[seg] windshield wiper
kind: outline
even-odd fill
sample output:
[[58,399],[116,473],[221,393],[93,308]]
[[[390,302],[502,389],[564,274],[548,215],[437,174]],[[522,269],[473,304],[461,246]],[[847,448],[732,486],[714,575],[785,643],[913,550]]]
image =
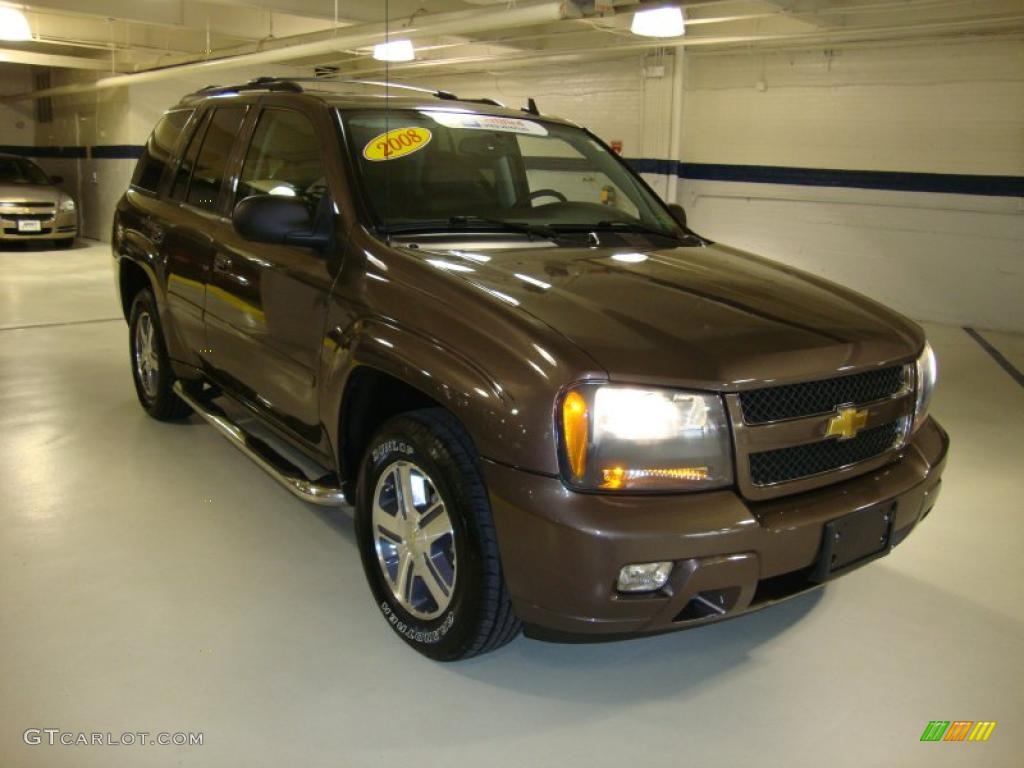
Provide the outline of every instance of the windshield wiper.
[[680,239],[676,234],[649,226],[640,222],[631,222],[619,220],[603,220],[592,226],[594,231],[607,230],[637,233],[653,235],[677,240]]
[[531,239],[536,236],[546,239],[554,239],[558,237],[558,232],[547,226],[530,224],[476,216],[454,216],[449,218],[448,222],[451,227],[470,229],[486,226],[498,229],[502,231],[514,232],[527,235]]
[[382,228],[385,234],[412,234],[437,232],[490,231],[512,232],[525,235],[532,240],[535,237],[554,239],[558,237],[558,233],[549,227],[475,216],[451,216],[445,222],[437,221],[398,224]]
[[651,227],[640,222],[630,222],[619,220],[600,221],[590,229],[599,231],[603,229],[622,232],[632,232],[653,235],[678,241],[689,240],[704,245],[710,244],[711,241],[705,239],[688,229],[684,229],[681,236]]

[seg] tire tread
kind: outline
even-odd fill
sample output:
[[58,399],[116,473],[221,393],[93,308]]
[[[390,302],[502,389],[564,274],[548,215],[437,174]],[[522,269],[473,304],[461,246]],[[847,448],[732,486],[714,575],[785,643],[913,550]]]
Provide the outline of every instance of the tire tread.
[[514,639],[521,631],[521,622],[515,614],[502,572],[495,528],[490,512],[490,501],[482,478],[476,450],[469,436],[453,414],[442,408],[428,408],[402,414],[423,426],[441,441],[467,481],[464,489],[474,513],[481,541],[485,583],[483,591],[482,616],[475,635],[456,659],[465,659],[497,649]]

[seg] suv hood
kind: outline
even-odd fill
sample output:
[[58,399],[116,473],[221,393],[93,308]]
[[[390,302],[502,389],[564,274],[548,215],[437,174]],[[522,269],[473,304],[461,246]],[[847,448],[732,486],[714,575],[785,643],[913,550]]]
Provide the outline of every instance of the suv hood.
[[489,294],[494,299],[539,319],[587,353],[613,380],[727,390],[820,377],[914,358],[925,341],[920,327],[860,294],[779,264],[723,246],[681,247],[630,252],[627,248],[518,247],[469,251],[456,246],[440,248],[420,242],[420,248],[403,252]]

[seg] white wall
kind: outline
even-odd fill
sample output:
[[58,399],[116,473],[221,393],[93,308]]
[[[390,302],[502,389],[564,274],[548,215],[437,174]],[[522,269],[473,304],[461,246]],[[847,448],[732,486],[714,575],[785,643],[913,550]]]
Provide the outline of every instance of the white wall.
[[[4,103],[0,104],[0,145],[24,146],[34,144],[34,109],[32,104],[28,102],[10,104]],[[31,90],[32,86],[31,68],[25,65],[7,64],[0,64],[0,77],[5,91],[12,92]]]
[[[43,146],[64,146],[81,148],[108,145],[139,143],[128,129],[130,109],[126,88],[119,88],[74,96],[54,97],[53,102],[54,119],[51,123],[36,125],[36,143]],[[65,176],[65,186],[76,198],[80,214],[81,235],[89,238],[109,240],[113,210],[119,196],[127,186],[134,164],[132,160],[111,160],[83,157],[39,160],[49,172]],[[52,76],[53,86],[76,82],[87,82],[96,76],[92,73],[55,70]]]
[[[688,162],[1011,176],[1024,177],[1024,45],[1019,41],[822,52],[689,56],[685,76],[681,158]],[[682,180],[682,199],[694,228],[712,238],[767,255],[858,289],[918,319],[1024,332],[1024,198],[812,187],[752,183]]]

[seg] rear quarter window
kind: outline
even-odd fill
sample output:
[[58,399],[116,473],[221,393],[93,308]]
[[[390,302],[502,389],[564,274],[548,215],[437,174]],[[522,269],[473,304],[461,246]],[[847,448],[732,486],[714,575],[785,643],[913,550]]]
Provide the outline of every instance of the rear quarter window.
[[132,186],[155,193],[166,170],[178,140],[194,110],[177,110],[166,113],[158,122],[145,146],[132,178]]

